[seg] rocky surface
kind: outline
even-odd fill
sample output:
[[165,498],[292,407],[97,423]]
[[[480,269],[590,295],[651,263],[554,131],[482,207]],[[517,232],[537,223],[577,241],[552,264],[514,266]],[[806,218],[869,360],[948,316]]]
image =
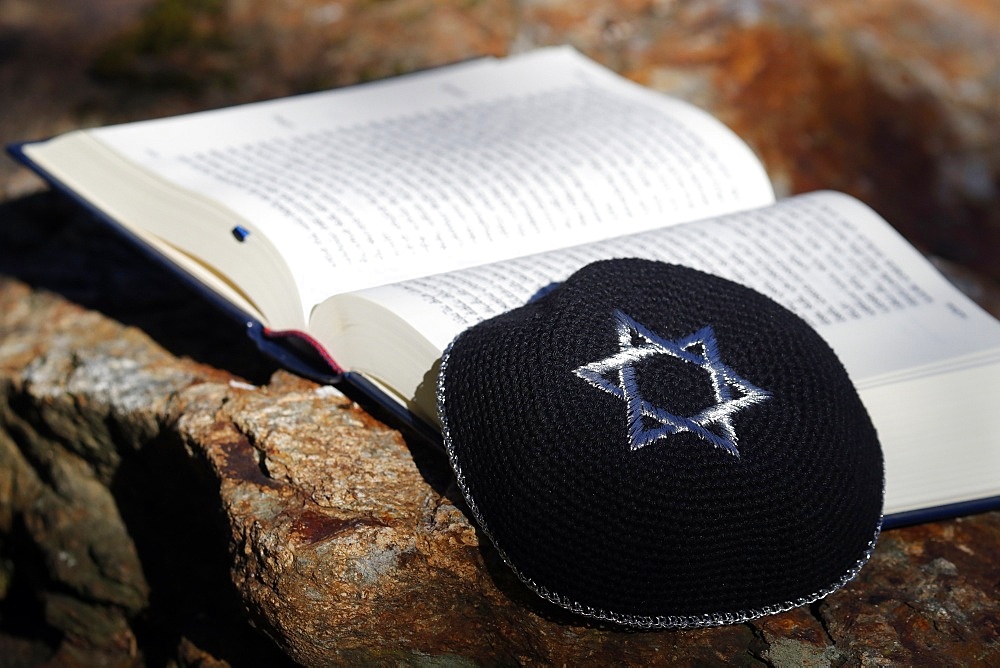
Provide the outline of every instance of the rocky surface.
[[[381,424],[338,392],[272,369],[250,349],[240,352],[242,376],[167,350],[185,337],[172,329],[202,308],[182,286],[45,194],[4,207],[15,227],[36,233],[0,234],[3,245],[28,263],[0,263],[0,271],[22,277],[0,279],[0,629],[0,652],[19,652],[59,664],[178,665],[279,664],[287,658],[309,666],[334,663],[468,665],[484,663],[734,663],[782,666],[916,664],[988,665],[1000,660],[1000,512],[887,532],[858,580],[818,604],[744,625],[704,630],[644,633],[597,627],[542,603],[512,577],[470,521],[452,485],[446,460],[437,450]],[[163,317],[132,327],[28,282],[48,273],[41,268],[98,252],[117,261],[92,270],[74,282],[78,299],[132,318],[152,307]],[[100,295],[116,274],[138,277],[148,289]],[[238,327],[219,320],[203,323],[224,330]]]
[[[468,519],[439,452],[384,425],[339,393],[278,371],[247,344],[237,323],[226,321],[175,280],[76,211],[40,189],[36,179],[6,161],[0,171],[0,659],[13,665],[255,665],[355,663],[458,665],[486,663],[637,663],[807,665],[990,665],[1000,662],[1000,513],[888,531],[859,579],[821,603],[749,624],[696,631],[633,633],[593,626],[544,605],[512,578]],[[0,140],[24,139],[93,124],[175,113],[375,78],[479,55],[566,41],[640,82],[697,102],[720,116],[752,142],[782,193],[826,187],[848,190],[877,207],[915,242],[945,258],[943,265],[986,305],[997,305],[998,237],[1000,42],[1000,11],[986,2],[860,2],[578,2],[323,2],[316,0],[108,0],[96,3],[11,1],[0,4]]]

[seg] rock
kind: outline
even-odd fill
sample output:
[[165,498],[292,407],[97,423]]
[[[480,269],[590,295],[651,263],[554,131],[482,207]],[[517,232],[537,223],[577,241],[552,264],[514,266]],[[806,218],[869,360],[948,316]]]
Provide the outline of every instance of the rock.
[[[501,55],[547,44],[568,43],[635,80],[702,105],[733,127],[761,155],[780,194],[825,188],[844,190],[871,204],[923,249],[999,278],[1000,212],[993,204],[1000,192],[1000,103],[1000,9],[988,3],[910,0],[821,2],[716,0],[694,3],[594,0],[534,0],[528,3],[403,0],[380,2],[309,0],[229,0],[202,3],[179,0],[117,0],[112,11],[59,0],[38,29],[41,14],[20,7],[0,11],[9,26],[10,56],[0,62],[0,83],[20,92],[0,122],[0,133],[12,139],[44,136],[76,126],[179,113],[366,81],[484,55]],[[34,185],[8,164],[0,168],[5,192],[22,193]]]
[[781,0],[747,3],[736,0],[692,3],[540,0],[526,4],[519,27],[518,48],[567,42],[641,83],[695,102],[726,122],[758,151],[781,195],[818,189],[844,190],[870,204],[922,248],[999,278],[1000,212],[994,204],[1000,192],[1000,147],[996,130],[1000,125],[1000,40],[1000,10],[974,1],[951,3],[898,0],[876,3],[854,0],[835,4]]
[[[341,394],[280,372],[263,387],[194,363],[171,357],[142,333],[5,278],[0,283],[0,363],[4,408],[1,431],[8,489],[25,491],[4,500],[8,525],[38,526],[22,540],[45,558],[33,586],[45,605],[39,620],[61,634],[60,657],[151,658],[137,644],[146,616],[170,619],[170,627],[190,626],[209,604],[179,592],[167,611],[156,598],[157,586],[206,591],[219,596],[238,594],[252,621],[297,662],[319,665],[331,662],[414,661],[433,656],[467,662],[578,661],[597,652],[647,661],[663,647],[662,637],[594,629],[540,603],[509,574],[457,505],[445,457],[378,423]],[[747,628],[734,627],[707,634],[696,632],[682,650],[712,656],[722,647],[734,653],[752,637]],[[61,504],[39,501],[69,497]]]
[[830,598],[824,605],[831,636],[850,638],[845,649],[855,656],[890,657],[903,664],[916,665],[939,662],[943,656],[956,665],[987,665],[997,660],[997,647],[989,647],[1000,634],[1000,612],[987,599],[997,600],[1000,566],[981,560],[982,551],[998,548],[996,534],[1000,534],[1000,513],[991,513],[971,518],[960,518],[950,522],[923,525],[885,533],[870,567],[859,576],[859,587],[846,596]]
[[[943,647],[953,657],[999,661],[996,549],[1000,549],[1000,512],[888,532],[859,579],[820,603],[743,625],[690,631],[637,633],[593,625],[542,602],[513,577],[474,526],[454,489],[446,460],[436,449],[379,423],[337,391],[280,371],[255,382],[169,353],[145,333],[16,280],[0,278],[0,480],[2,553],[14,562],[7,591],[33,591],[35,623],[48,629],[58,661],[135,665],[165,660],[245,663],[249,657],[311,665],[342,663],[674,663],[759,661],[775,665],[836,665],[887,660],[925,661]],[[136,256],[113,271],[149,271]],[[171,297],[152,295],[152,304],[172,303]],[[168,277],[156,283],[170,291]],[[142,311],[138,302],[124,312]]]

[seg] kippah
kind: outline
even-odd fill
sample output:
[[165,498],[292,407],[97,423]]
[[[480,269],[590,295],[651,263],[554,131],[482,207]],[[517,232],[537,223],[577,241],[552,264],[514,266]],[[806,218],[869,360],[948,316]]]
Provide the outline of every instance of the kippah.
[[806,322],[771,299],[737,283],[685,267],[635,259],[594,262],[528,304],[471,327],[456,337],[443,356],[438,381],[438,409],[450,462],[472,515],[505,562],[530,589],[555,604],[595,619],[640,628],[685,628],[741,622],[819,600],[851,580],[870,557],[880,532],[884,484],[882,454],[874,428],[846,372],[831,348]]

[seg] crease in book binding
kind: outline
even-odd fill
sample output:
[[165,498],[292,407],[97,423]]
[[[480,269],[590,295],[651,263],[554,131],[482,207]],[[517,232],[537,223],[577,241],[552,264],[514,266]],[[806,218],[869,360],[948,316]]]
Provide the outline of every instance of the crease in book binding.
[[[296,330],[276,330],[269,328],[254,320],[247,320],[248,334],[265,347],[264,351],[282,356],[285,363],[292,366],[304,376],[325,378],[329,382],[335,382],[343,376],[344,370],[315,338],[304,332]],[[278,341],[290,344],[286,346],[273,346]],[[324,374],[322,365],[326,365],[328,372]]]

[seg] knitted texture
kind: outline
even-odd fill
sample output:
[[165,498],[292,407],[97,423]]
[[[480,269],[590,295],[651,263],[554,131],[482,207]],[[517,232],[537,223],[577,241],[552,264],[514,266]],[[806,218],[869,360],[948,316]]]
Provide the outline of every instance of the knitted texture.
[[536,301],[475,326],[458,336],[443,357],[438,389],[439,412],[453,468],[473,514],[504,559],[527,585],[550,601],[589,616],[642,627],[690,627],[742,621],[816,600],[849,581],[869,558],[882,524],[883,460],[876,433],[842,365],[824,340],[798,316],[752,289],[692,269],[643,260],[609,260],[588,265]]

